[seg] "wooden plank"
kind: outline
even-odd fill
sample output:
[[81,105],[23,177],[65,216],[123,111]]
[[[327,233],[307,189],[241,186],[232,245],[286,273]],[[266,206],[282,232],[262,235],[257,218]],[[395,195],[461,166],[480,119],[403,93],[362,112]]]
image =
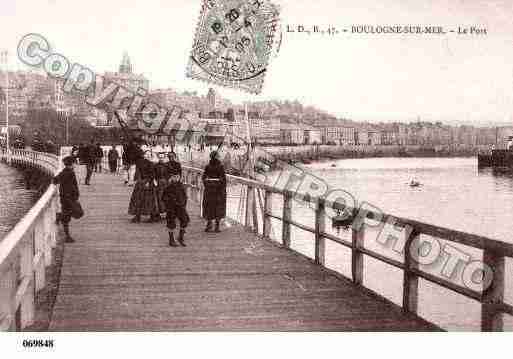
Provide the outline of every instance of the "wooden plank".
[[220,234],[204,232],[198,206],[191,200],[188,205],[191,219],[186,236],[187,247],[172,248],[167,245],[164,223],[129,223],[130,217],[126,213],[131,191],[109,173],[93,176],[91,187],[81,186],[81,198],[86,214],[81,220],[72,222],[72,229],[76,243],[66,245],[58,296],[55,304],[50,330],[62,331],[89,330],[121,331],[146,330],[331,330],[335,331],[382,330],[432,330],[436,328],[423,320],[402,313],[399,307],[361,290],[349,282],[338,279],[312,261],[267,241],[262,241],[239,226],[229,226]]
[[269,239],[271,239],[271,235],[272,223],[271,219],[272,209],[272,194],[271,192],[265,191],[264,197],[264,201],[263,224],[264,228],[263,229],[263,234],[264,238]]
[[352,243],[348,241],[328,233],[322,233],[322,235],[324,238],[342,245],[348,248],[352,248]]
[[251,191],[252,195],[251,194],[252,200],[252,207],[251,207],[253,223],[253,231],[257,234],[259,234],[259,228],[257,210],[257,188],[253,188]]
[[252,213],[251,208],[252,210],[252,199],[253,199],[252,195],[253,191],[253,187],[249,186],[246,187],[245,210],[245,221],[244,223],[247,228],[252,228]]
[[[419,267],[418,259],[420,254],[418,252],[421,248],[415,248],[411,245],[421,236],[415,230],[411,232],[406,240],[404,256],[403,287],[403,310],[406,312],[417,313],[418,309],[418,294],[419,286],[418,277],[412,270],[420,268]],[[416,253],[411,254],[415,249]]]
[[491,284],[483,293],[481,312],[481,331],[503,331],[503,316],[501,312],[497,311],[496,304],[502,303],[504,299],[505,277],[505,257],[501,254],[496,253],[488,250],[485,250],[483,254],[483,262],[493,270],[493,278]]
[[312,228],[301,223],[296,221],[290,220],[289,221],[285,221],[287,224],[292,225],[306,232],[308,232],[314,234],[315,234],[315,228]]
[[444,279],[428,273],[422,271],[411,267],[410,271],[418,277],[426,280],[436,284],[444,288],[472,299],[476,301],[481,302],[482,301],[482,297],[481,293],[472,290],[465,287],[460,286]]
[[352,248],[351,246],[352,260],[351,262],[352,266],[352,277],[353,283],[359,285],[363,285],[364,264],[363,259],[363,255],[360,249],[363,248],[364,236],[364,230],[365,226],[363,225],[358,229],[352,228]]
[[404,264],[399,261],[392,259],[373,251],[365,248],[360,248],[360,252],[365,255],[369,256],[382,262],[397,268],[402,269],[404,268]]

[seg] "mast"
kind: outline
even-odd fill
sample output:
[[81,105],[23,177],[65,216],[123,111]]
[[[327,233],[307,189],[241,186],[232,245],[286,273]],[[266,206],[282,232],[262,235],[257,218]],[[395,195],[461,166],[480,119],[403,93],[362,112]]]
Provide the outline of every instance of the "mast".
[[[251,222],[254,230],[258,232],[257,202],[257,198],[260,199],[260,196],[257,195],[257,188],[247,187],[246,198],[246,215],[245,222],[246,226],[249,226]],[[249,167],[247,175],[248,178],[253,179],[255,178],[254,173],[254,157],[252,145],[251,134],[251,125],[248,113],[247,107],[247,103],[245,103],[245,116],[247,133],[248,153],[248,161]]]
[[254,168],[253,153],[251,135],[251,126],[248,113],[247,107],[247,103],[245,103],[245,113],[246,129],[247,135],[248,153],[248,157],[249,169],[247,174],[249,178],[253,178],[254,176]]
[[5,70],[6,74],[5,79],[5,93],[6,113],[5,111],[6,117],[6,147],[8,155],[10,152],[10,146],[9,123],[9,79],[8,56],[8,52],[9,51],[5,50],[1,52],[2,60],[2,61],[5,65]]

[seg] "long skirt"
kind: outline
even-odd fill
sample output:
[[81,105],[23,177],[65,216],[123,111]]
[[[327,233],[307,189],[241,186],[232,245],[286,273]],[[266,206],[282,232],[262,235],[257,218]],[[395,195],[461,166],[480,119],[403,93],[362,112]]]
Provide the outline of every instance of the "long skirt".
[[[158,206],[157,192],[156,189],[151,182],[147,181],[137,181],[134,187],[131,197],[128,212],[131,215],[155,215],[159,213]],[[150,186],[146,186],[147,183]]]
[[159,179],[157,183],[158,183],[156,191],[157,192],[158,212],[162,214],[166,212],[166,206],[164,202],[163,197],[164,191],[168,184],[168,181],[165,179]]
[[225,217],[226,213],[226,188],[224,185],[212,184],[206,184],[205,187],[202,206],[202,214],[204,219],[210,220],[217,219],[221,219]]

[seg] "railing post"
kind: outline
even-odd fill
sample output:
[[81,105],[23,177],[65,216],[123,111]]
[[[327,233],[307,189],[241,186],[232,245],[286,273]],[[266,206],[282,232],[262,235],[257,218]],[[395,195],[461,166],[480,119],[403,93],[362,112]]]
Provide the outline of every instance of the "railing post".
[[270,215],[272,212],[272,192],[267,190],[264,190],[264,203],[263,224],[263,232],[264,238],[269,239],[271,239],[271,231],[272,221]]
[[315,263],[324,266],[325,262],[325,239],[323,235],[325,231],[325,199],[318,198],[315,214]]
[[504,298],[505,276],[505,260],[504,256],[485,249],[483,255],[483,262],[493,270],[493,277],[490,286],[483,292],[483,296],[481,310],[481,331],[503,331],[503,314],[497,310],[497,305],[501,304]]
[[254,231],[258,236],[259,232],[258,215],[258,213],[257,215],[258,209],[257,210],[258,192],[258,188],[253,188],[252,193],[252,207],[253,225]]
[[290,248],[291,236],[291,225],[290,225],[292,210],[292,198],[291,193],[285,190],[283,193],[283,204],[282,227],[282,245],[286,248]]
[[419,239],[420,235],[417,231],[413,230],[408,236],[406,240],[404,256],[403,288],[403,311],[416,314],[418,310],[418,289],[419,287],[418,276],[411,272],[411,269],[418,269],[418,262],[420,247],[416,245],[416,253],[412,254],[412,244]]
[[30,238],[24,238],[21,247],[20,270],[20,278],[19,283],[27,282],[27,287],[25,293],[22,295],[19,308],[20,314],[20,329],[22,329],[33,323],[35,312],[35,293],[34,272],[33,268],[34,250],[33,243],[34,245],[34,231],[30,231],[28,235]]
[[253,205],[252,197],[253,191],[253,187],[248,185],[246,189],[247,189],[246,193],[246,197],[245,218],[245,226],[248,228],[252,228],[253,231],[255,229],[253,228],[252,227],[252,217],[253,211],[252,213]]
[[358,229],[352,228],[352,264],[352,275],[353,283],[358,285],[362,285],[363,281],[363,255],[359,249],[363,247],[365,227],[364,226],[366,225],[362,223]]

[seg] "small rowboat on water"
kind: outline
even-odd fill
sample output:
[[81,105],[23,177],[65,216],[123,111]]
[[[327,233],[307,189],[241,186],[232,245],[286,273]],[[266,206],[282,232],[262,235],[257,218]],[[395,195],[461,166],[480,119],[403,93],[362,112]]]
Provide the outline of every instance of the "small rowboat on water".
[[410,187],[417,187],[421,186],[421,183],[415,180],[411,180],[409,184]]

